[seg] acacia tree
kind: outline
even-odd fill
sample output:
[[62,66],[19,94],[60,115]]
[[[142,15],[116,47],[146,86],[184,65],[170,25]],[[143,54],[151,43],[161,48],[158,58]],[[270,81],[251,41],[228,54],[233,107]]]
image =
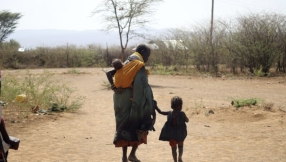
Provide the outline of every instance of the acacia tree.
[[281,23],[286,20],[281,19],[279,15],[275,14],[270,14],[265,13],[261,14],[252,14],[244,16],[237,17],[237,31],[232,37],[237,47],[234,51],[240,58],[244,66],[253,74],[255,70],[259,70],[261,69],[263,73],[268,73],[273,63],[277,60],[277,56],[282,52],[279,49],[279,42],[278,44],[279,36],[279,27]]
[[164,0],[104,0],[103,3],[98,6],[92,13],[93,15],[97,15],[101,17],[104,25],[103,30],[107,32],[117,28],[119,36],[121,51],[121,60],[124,61],[124,56],[128,43],[132,38],[137,37],[143,37],[142,34],[136,32],[136,29],[144,29],[145,25],[149,23],[153,20],[151,17],[155,10],[151,7],[153,7],[159,2]]
[[280,52],[279,53],[277,57],[277,64],[276,71],[278,72],[282,72],[286,73],[286,16],[284,15],[280,15],[278,16],[279,22],[278,20],[279,24],[277,25],[278,33],[278,47]]
[[0,11],[0,43],[2,43],[9,35],[9,34],[13,33],[16,28],[18,21],[22,16],[20,13],[12,13],[8,11]]

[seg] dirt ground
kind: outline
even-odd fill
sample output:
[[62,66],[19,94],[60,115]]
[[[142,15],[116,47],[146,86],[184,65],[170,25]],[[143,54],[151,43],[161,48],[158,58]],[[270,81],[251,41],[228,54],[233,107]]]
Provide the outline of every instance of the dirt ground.
[[[185,141],[183,158],[184,162],[260,162],[286,162],[286,77],[264,78],[245,78],[229,77],[215,78],[203,76],[167,76],[151,75],[148,80],[153,90],[155,99],[162,110],[170,110],[170,99],[176,95],[183,97],[183,109],[191,121],[187,123],[188,135]],[[33,114],[18,121],[10,116],[6,117],[6,126],[9,134],[21,139],[19,150],[10,150],[8,158],[9,162],[71,162],[121,162],[121,148],[115,148],[112,143],[115,129],[115,122],[112,98],[113,92],[101,85],[107,80],[101,68],[80,68],[76,70],[85,74],[64,74],[70,69],[49,69],[56,77],[68,82],[70,86],[76,88],[78,96],[86,96],[83,107],[75,113],[62,113],[55,115],[41,115]],[[158,114],[154,132],[149,132],[147,145],[140,145],[137,154],[138,158],[143,162],[172,162],[171,149],[168,142],[159,141],[158,138],[166,117]],[[231,106],[232,99],[246,99],[249,98],[264,99],[265,105],[239,108],[237,109]],[[2,74],[4,78],[6,73],[10,72],[23,73],[18,71],[3,70]],[[42,73],[43,69],[30,71],[36,73]],[[9,105],[4,110],[3,115],[9,112]],[[211,109],[215,114],[208,113]],[[269,109],[271,103],[275,105]]]

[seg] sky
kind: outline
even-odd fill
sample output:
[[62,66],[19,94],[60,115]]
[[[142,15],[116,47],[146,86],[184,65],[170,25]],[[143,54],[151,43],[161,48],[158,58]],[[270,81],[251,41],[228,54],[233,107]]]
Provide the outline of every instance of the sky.
[[[31,29],[49,29],[72,30],[78,30],[78,31],[99,29],[103,26],[100,25],[101,21],[95,16],[91,16],[92,11],[99,5],[102,0],[0,0],[0,11],[5,10],[21,13],[24,16],[20,19],[16,30]],[[151,19],[155,20],[149,26],[157,29],[186,27],[193,24],[206,21],[210,21],[211,17],[211,12],[212,0],[165,0],[165,1],[156,6],[156,11]],[[266,12],[273,12],[286,15],[286,0],[214,0],[214,19],[220,18],[227,19],[231,19],[244,14]]]

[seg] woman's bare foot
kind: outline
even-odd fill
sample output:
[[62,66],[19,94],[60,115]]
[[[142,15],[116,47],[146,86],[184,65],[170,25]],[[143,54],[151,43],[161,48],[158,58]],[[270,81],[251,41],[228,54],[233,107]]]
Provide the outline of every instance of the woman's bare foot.
[[126,158],[122,158],[122,162],[128,162],[128,159]]
[[179,157],[178,160],[178,162],[183,162],[182,157]]
[[135,155],[129,155],[128,160],[132,162],[142,162],[138,159],[137,158]]

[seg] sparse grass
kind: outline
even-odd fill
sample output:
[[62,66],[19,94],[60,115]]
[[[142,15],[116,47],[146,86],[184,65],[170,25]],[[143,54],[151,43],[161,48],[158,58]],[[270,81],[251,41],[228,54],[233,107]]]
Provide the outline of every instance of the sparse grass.
[[106,81],[102,81],[104,82],[101,84],[104,88],[104,89],[111,90],[110,85],[110,83]]
[[199,101],[198,103],[195,99],[195,109],[198,109],[205,108],[203,100],[201,99],[200,103]]
[[190,72],[185,70],[186,69],[182,69],[177,65],[165,66],[161,64],[155,64],[157,65],[153,66],[152,65],[151,74],[160,75],[190,75]]
[[209,112],[205,112],[205,116],[207,117],[211,114]]
[[273,109],[274,103],[270,102],[266,102],[262,104],[262,108],[263,107],[265,111],[272,111]]
[[78,70],[73,68],[73,69],[68,70],[65,74],[80,74],[82,73]]
[[254,75],[259,77],[268,76],[269,78],[270,74],[271,73],[265,73],[262,71],[262,67],[258,68],[260,69],[254,70]]
[[286,112],[286,108],[284,103],[283,105],[279,105],[277,106],[280,111]]
[[205,116],[207,116],[207,118],[210,114],[214,114],[214,111],[212,110],[207,111],[205,112]]
[[[63,83],[63,82],[59,80],[55,80],[52,78],[53,74],[48,71],[45,71],[41,74],[36,75],[31,73],[27,70],[23,77],[10,74],[10,73],[6,74],[4,78],[3,77],[1,100],[5,101],[5,102],[9,103],[9,107],[13,107],[16,111],[21,109],[21,112],[30,113],[32,107],[39,106],[40,109],[48,110],[54,105],[60,105],[66,108],[61,111],[72,111],[78,109],[82,106],[84,97],[80,96],[75,96],[74,94],[75,90],[70,88],[67,83]],[[24,94],[26,96],[23,102],[19,102],[15,100],[16,96]]]

